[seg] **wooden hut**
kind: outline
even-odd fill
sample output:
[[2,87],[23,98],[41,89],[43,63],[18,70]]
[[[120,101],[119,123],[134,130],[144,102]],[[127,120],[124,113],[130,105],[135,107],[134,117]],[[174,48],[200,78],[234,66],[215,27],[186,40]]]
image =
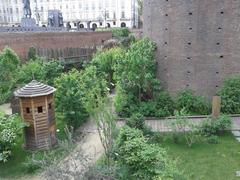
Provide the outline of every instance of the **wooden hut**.
[[20,109],[21,117],[30,125],[24,129],[25,141],[25,148],[32,150],[47,149],[52,147],[57,144],[56,137],[56,126],[54,113],[54,109],[53,94],[56,90],[56,89],[50,86],[40,83],[34,80],[22,88],[14,92],[14,95],[19,98]]

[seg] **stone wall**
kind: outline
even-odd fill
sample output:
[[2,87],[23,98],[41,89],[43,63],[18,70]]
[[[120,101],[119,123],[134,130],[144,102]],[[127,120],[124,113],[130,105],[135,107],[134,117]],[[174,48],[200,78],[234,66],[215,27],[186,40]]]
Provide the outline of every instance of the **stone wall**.
[[27,32],[29,33],[0,33],[0,50],[7,46],[13,49],[22,59],[26,59],[30,47],[35,47],[38,53],[47,57],[48,58],[63,58],[68,59],[72,57],[82,56],[82,51],[83,53],[90,52],[95,52],[91,50],[89,51],[83,49],[94,49],[97,47],[102,45],[104,41],[108,40],[112,38],[112,32],[37,32],[33,33]]
[[206,97],[210,97],[214,95],[222,84],[224,80],[230,76],[240,72],[240,10],[240,0],[144,0],[144,35],[149,37],[158,44],[157,56],[158,66],[158,74],[163,86],[171,92],[174,96],[177,91],[188,88],[192,89],[198,94]]

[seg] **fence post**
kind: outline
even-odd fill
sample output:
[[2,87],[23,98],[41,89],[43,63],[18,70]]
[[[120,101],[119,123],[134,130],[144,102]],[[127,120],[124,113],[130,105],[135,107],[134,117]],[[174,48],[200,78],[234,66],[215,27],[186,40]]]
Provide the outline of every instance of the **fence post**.
[[221,108],[221,98],[218,96],[213,96],[212,105],[212,116],[213,118],[217,118],[220,114]]

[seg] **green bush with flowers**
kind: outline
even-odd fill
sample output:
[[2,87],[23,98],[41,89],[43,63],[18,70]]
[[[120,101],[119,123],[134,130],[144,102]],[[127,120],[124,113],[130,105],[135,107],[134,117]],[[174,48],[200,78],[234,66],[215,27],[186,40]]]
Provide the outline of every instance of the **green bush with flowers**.
[[20,117],[16,115],[12,115],[7,117],[5,114],[1,113],[0,114],[0,163],[3,162],[7,162],[10,156],[11,157],[13,155],[12,152],[13,147],[15,146],[22,135],[22,130],[26,125],[26,124],[22,122]]

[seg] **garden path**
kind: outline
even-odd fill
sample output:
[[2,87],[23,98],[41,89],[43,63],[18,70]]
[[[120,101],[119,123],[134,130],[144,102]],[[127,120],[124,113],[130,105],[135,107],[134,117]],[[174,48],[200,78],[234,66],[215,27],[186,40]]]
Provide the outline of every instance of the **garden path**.
[[[90,120],[86,123],[78,130],[77,129],[77,133],[81,133],[83,138],[76,143],[76,146],[74,150],[64,159],[58,164],[59,168],[64,168],[69,170],[70,171],[81,172],[81,174],[90,166],[94,164],[102,155],[104,152],[104,150],[99,137],[96,126],[94,122]],[[17,180],[46,180],[46,176],[44,173],[46,172],[42,172],[41,174],[30,176],[23,177]],[[75,157],[79,155],[84,156],[83,158]]]
[[0,112],[2,112],[8,115],[11,115],[12,113],[11,104],[9,103],[4,104],[0,105]]
[[[151,127],[154,132],[171,132],[170,123],[175,120],[173,119],[149,119],[145,121],[146,124]],[[230,130],[235,131],[240,131],[240,117],[232,117],[232,123],[233,121],[232,129]],[[207,118],[205,117],[191,117],[187,120],[197,124],[198,124],[205,120]],[[118,124],[119,126],[123,126],[124,125],[124,121],[119,121]]]

